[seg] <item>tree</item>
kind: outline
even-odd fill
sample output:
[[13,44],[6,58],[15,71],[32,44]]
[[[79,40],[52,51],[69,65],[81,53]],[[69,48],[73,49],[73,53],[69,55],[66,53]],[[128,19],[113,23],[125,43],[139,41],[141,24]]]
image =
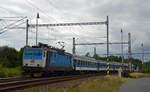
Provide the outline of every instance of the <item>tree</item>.
[[19,52],[14,48],[13,48],[6,46],[2,46],[4,47],[0,47],[0,64],[4,67],[15,67],[20,65],[21,63],[20,62],[22,61],[19,61],[18,54]]
[[100,57],[98,54],[94,54],[93,57],[94,58],[97,60],[101,58]]
[[23,49],[22,47],[18,53],[18,60],[19,60],[18,64],[21,65],[22,65],[23,55],[24,49],[27,47],[23,47]]
[[87,57],[91,57],[89,52],[88,52],[84,55]]
[[106,61],[108,59],[105,57],[101,57],[97,54],[96,54],[92,56],[94,57],[92,58],[95,58],[97,60],[102,60]]

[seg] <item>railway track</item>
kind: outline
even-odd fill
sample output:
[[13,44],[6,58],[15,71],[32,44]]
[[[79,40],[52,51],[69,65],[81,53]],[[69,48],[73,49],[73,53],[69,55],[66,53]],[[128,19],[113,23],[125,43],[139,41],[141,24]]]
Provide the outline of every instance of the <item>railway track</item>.
[[47,84],[51,84],[61,82],[73,80],[85,78],[94,76],[103,75],[101,74],[85,74],[83,75],[78,75],[64,76],[55,77],[45,78],[36,78],[28,80],[24,79],[26,80],[16,80],[4,82],[0,83],[0,92],[3,92],[14,91],[18,89],[21,89],[30,87],[40,85]]
[[8,82],[15,81],[23,80],[32,79],[32,78],[28,76],[23,76],[25,77],[19,76],[21,77],[16,77],[4,78],[0,78],[0,83]]

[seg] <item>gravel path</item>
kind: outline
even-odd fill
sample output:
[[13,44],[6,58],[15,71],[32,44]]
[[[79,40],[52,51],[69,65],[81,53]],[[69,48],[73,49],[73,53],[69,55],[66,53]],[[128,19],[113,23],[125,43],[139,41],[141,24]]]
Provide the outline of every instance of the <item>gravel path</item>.
[[142,78],[130,81],[124,84],[120,87],[119,92],[150,92],[150,77],[148,78]]

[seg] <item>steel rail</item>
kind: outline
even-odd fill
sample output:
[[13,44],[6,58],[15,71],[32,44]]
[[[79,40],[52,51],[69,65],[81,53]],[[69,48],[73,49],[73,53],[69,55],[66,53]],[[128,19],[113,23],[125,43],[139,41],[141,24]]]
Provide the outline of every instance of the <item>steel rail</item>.
[[66,76],[53,77],[51,78],[52,77],[48,78],[43,78],[28,80],[17,81],[2,83],[0,83],[0,92],[4,92],[14,90],[25,88],[34,86],[39,85],[48,84],[59,83],[60,82],[73,80],[78,79],[86,78],[92,76],[90,77],[94,76],[99,75],[101,74],[86,74],[84,75],[80,75]]

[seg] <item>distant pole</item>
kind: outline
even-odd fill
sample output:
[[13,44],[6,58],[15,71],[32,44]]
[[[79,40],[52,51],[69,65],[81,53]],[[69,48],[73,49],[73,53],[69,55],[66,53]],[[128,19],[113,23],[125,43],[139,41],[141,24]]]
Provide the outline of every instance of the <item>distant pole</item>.
[[109,75],[109,17],[107,15],[107,19],[106,22],[107,20],[106,26],[107,24],[107,75]]
[[38,20],[40,17],[39,18],[39,13],[37,13],[36,22],[36,47],[38,44],[38,40],[37,42],[38,38]]
[[29,20],[27,18],[26,23],[26,46],[28,46],[28,33],[29,23],[28,25]]
[[144,46],[142,42],[141,46],[142,48],[142,64],[144,64]]
[[76,55],[75,54],[75,38],[73,36],[73,45],[72,54]]
[[122,59],[122,69],[123,67],[123,30],[121,28],[121,47]]
[[132,68],[131,61],[131,33],[128,33],[128,58],[130,73]]
[[109,17],[107,15],[107,24],[106,22],[107,28],[107,58],[109,58]]
[[94,48],[94,57],[96,54],[96,48]]

